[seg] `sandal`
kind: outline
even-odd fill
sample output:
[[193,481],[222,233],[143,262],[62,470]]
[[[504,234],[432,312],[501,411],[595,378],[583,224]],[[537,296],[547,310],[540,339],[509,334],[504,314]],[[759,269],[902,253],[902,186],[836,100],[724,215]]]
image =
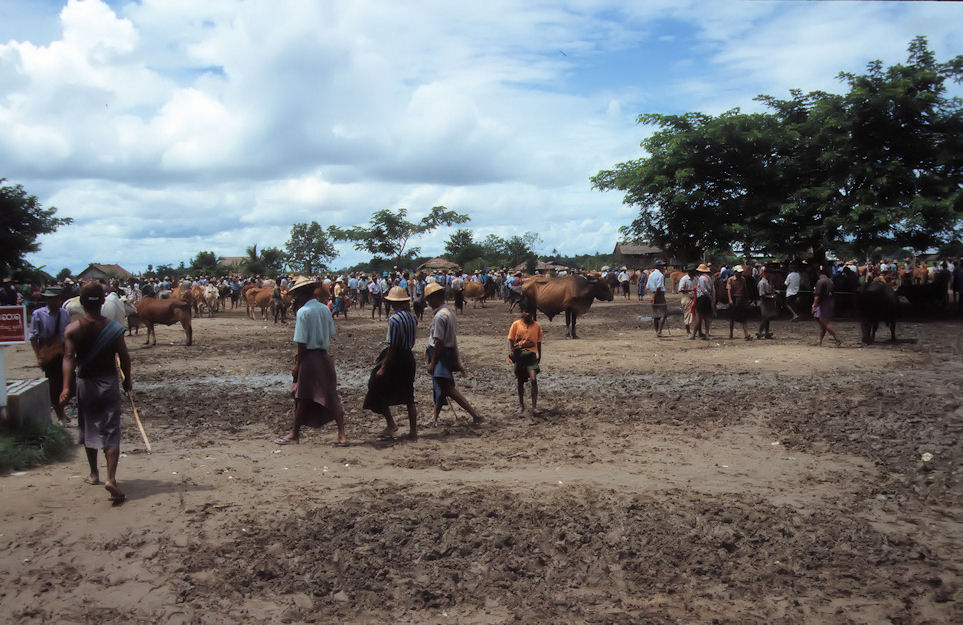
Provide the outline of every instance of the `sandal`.
[[299,444],[299,439],[291,439],[288,435],[284,435],[274,439],[273,443],[277,445]]

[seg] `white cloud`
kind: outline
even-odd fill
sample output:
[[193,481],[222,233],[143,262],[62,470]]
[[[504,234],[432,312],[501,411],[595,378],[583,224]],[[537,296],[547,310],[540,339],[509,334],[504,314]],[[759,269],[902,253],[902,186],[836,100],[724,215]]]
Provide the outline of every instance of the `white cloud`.
[[[949,7],[923,3],[660,2],[622,3],[606,0],[521,3],[499,0],[482,3],[289,0],[281,4],[267,0],[143,0],[126,4],[71,0],[54,16],[39,11],[29,37],[0,45],[0,175],[24,186],[77,223],[43,239],[43,250],[31,260],[81,269],[89,261],[117,262],[134,267],[187,260],[201,248],[236,256],[249,245],[282,245],[296,220],[342,225],[363,224],[374,209],[406,207],[416,216],[439,204],[471,215],[473,232],[506,235],[532,230],[541,233],[544,248],[566,252],[607,251],[632,213],[617,194],[591,191],[588,178],[599,170],[639,155],[638,141],[651,130],[634,124],[638,112],[751,108],[757,92],[785,95],[787,88],[833,88],[839,69],[861,70],[869,58],[901,61],[907,41],[925,33],[942,59],[961,47]],[[451,229],[442,229],[419,242],[427,253],[439,253]],[[344,244],[338,263],[355,263],[363,258]],[[52,18],[59,18],[60,34],[45,37]],[[31,26],[20,7],[16,23]]]

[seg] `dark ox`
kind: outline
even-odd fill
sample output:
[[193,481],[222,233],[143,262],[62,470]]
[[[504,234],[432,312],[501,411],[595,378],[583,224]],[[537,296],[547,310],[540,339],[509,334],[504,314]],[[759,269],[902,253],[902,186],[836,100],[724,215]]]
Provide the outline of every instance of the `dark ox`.
[[523,283],[521,305],[522,310],[541,311],[551,320],[559,313],[564,312],[566,321],[566,337],[576,338],[576,322],[578,316],[587,313],[595,299],[602,301],[613,301],[613,293],[603,280],[593,276],[589,277],[578,275],[558,278],[538,277],[530,278]]
[[866,345],[874,342],[877,331],[881,321],[891,329],[891,342],[896,342],[896,320],[899,310],[899,302],[896,294],[890,286],[882,282],[874,281],[857,291],[857,306],[861,319],[862,341]]

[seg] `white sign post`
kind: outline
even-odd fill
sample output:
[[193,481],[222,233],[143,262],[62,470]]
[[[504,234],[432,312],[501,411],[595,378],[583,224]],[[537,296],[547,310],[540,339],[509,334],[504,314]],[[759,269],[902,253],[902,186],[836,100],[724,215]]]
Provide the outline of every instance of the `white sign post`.
[[7,385],[5,359],[5,353],[6,345],[26,344],[27,330],[27,312],[25,306],[0,306],[0,407],[5,416],[7,404]]

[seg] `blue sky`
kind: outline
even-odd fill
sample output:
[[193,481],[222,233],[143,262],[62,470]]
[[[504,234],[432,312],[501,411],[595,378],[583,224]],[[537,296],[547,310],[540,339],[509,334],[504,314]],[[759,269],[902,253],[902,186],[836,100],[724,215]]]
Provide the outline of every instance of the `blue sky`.
[[[577,253],[612,250],[619,228],[635,216],[618,194],[592,191],[588,177],[616,163],[642,156],[639,144],[648,129],[635,125],[639,113],[721,112],[733,107],[759,111],[756,94],[786,95],[790,88],[839,90],[838,71],[862,71],[869,60],[900,63],[913,36],[925,35],[941,61],[963,51],[959,3],[895,2],[687,2],[683,0],[514,2],[257,0],[26,1],[0,0],[0,176],[21,185],[75,223],[42,239],[42,249],[28,260],[55,271],[65,266],[77,271],[91,262],[118,263],[130,269],[188,260],[200,250],[239,256],[249,246],[283,246],[293,223],[315,220],[324,225],[361,225],[376,209],[405,207],[417,218],[437,204],[468,214],[476,237],[539,232],[542,252]],[[426,254],[440,253],[451,229],[441,229],[417,242]],[[350,265],[366,258],[344,244],[334,265]]]

